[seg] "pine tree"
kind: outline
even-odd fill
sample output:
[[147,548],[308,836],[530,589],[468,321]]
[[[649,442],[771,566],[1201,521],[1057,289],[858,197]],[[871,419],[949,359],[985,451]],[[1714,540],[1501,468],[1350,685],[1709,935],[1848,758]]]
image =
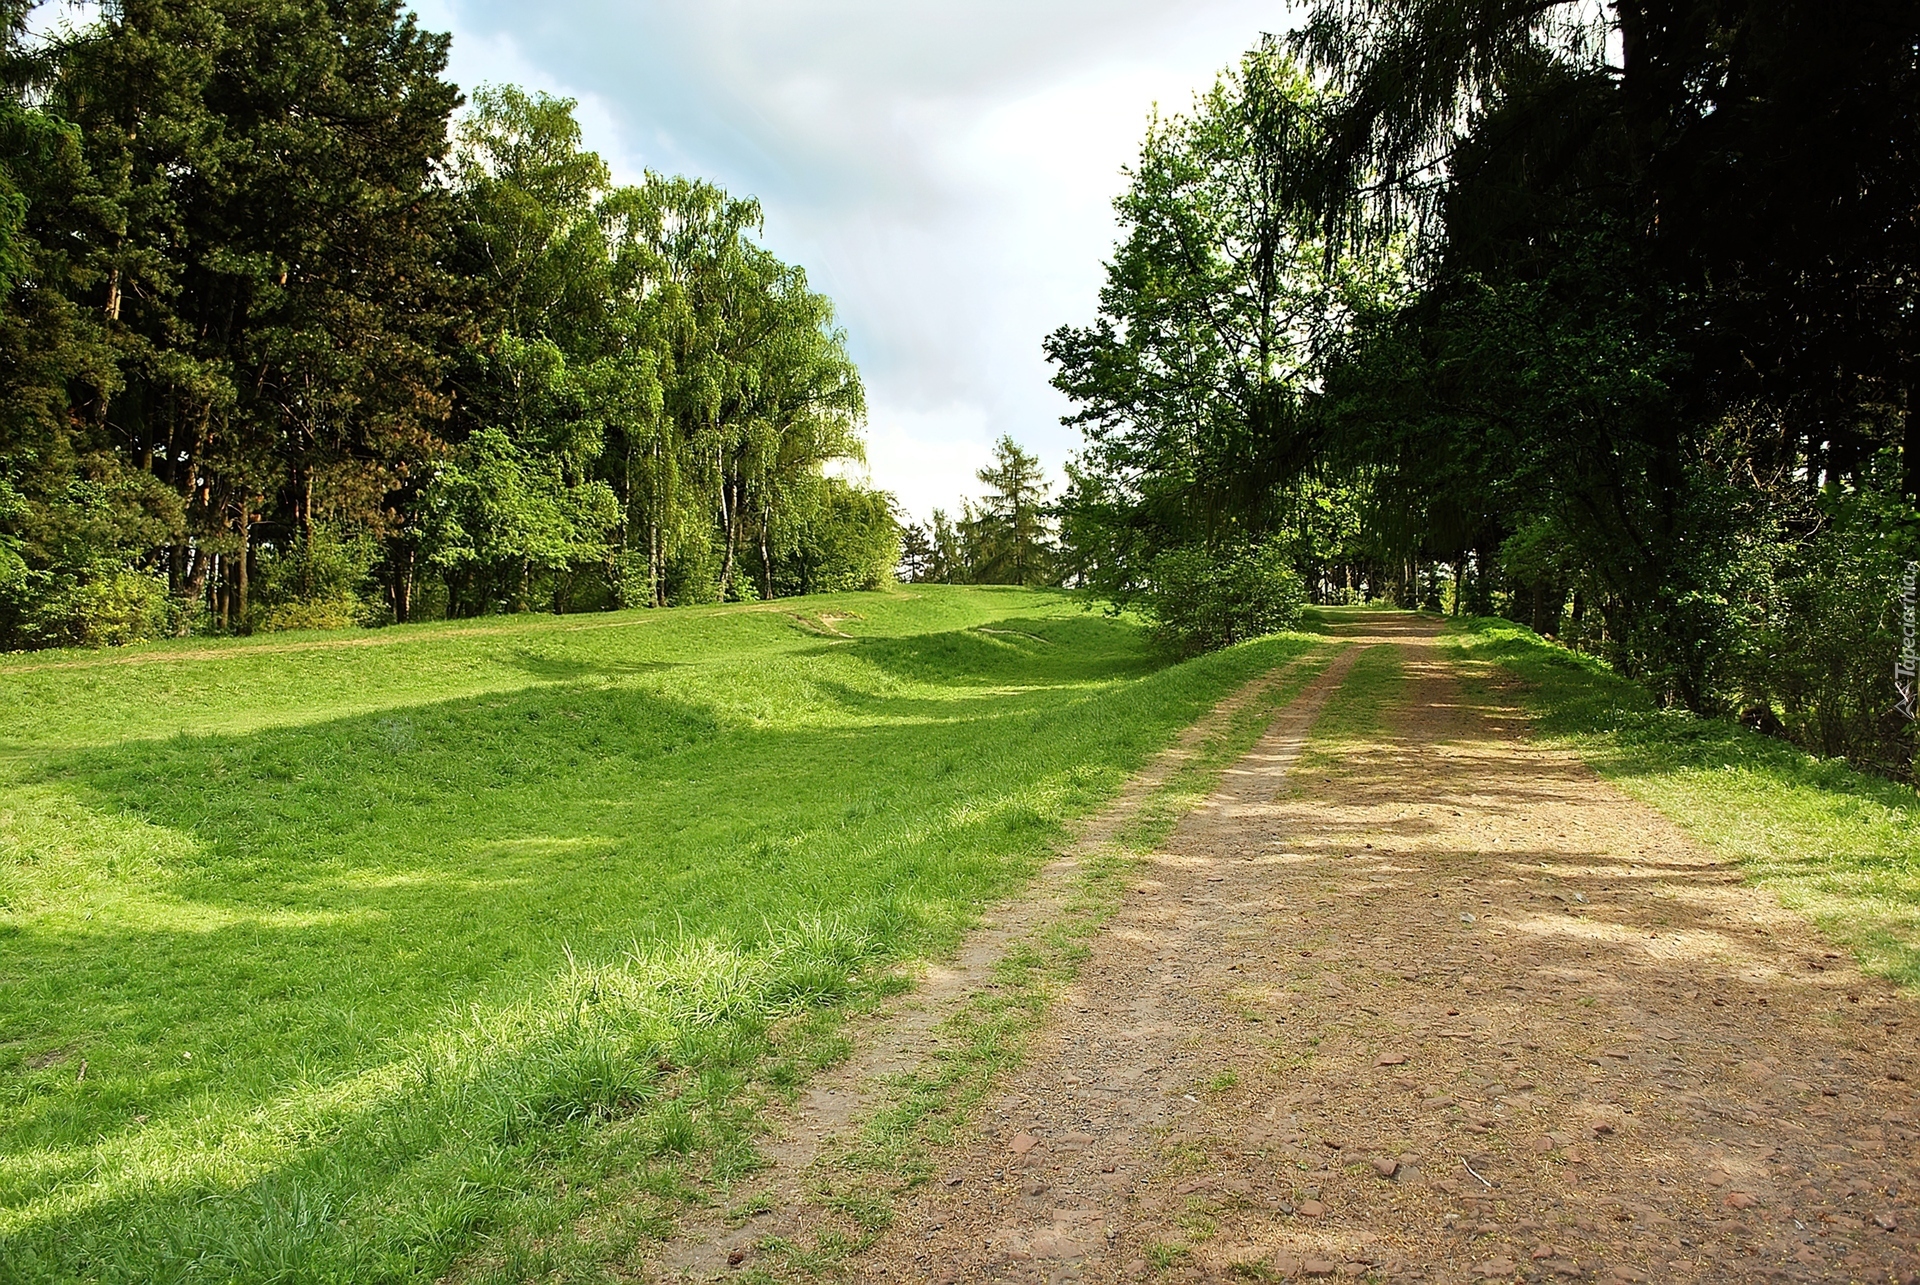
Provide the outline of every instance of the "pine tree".
[[1052,536],[1045,507],[1048,489],[1038,457],[1021,448],[1010,435],[1004,435],[994,447],[994,462],[976,473],[979,480],[990,489],[972,523],[975,533],[974,577],[976,582],[1033,585],[1048,583],[1052,576]]

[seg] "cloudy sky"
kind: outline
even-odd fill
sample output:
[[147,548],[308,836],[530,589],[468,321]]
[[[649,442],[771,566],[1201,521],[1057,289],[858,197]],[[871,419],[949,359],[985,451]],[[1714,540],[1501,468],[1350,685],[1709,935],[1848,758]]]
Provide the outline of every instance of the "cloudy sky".
[[1078,437],[1057,422],[1067,404],[1050,386],[1039,343],[1058,324],[1089,320],[1114,231],[1111,204],[1152,109],[1177,110],[1264,31],[1285,28],[1287,8],[1280,0],[550,0],[415,0],[424,23],[454,33],[451,76],[465,87],[503,81],[578,98],[588,140],[624,179],[648,169],[702,176],[764,202],[767,243],[836,301],[869,388],[869,476],[917,516],[979,490],[972,476],[1002,432],[1038,450],[1054,478]]

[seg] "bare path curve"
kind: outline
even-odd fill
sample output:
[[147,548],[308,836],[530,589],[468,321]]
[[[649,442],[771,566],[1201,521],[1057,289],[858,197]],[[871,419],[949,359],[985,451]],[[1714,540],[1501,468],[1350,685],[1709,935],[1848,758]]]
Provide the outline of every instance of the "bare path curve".
[[1346,628],[1362,653],[1329,712],[1398,691],[1372,727],[1348,717],[1300,755],[1303,718],[1292,710],[1148,861],[1023,1063],[986,1105],[974,1133],[848,1271],[857,1279],[962,1281],[1263,1280],[1332,1276],[1394,1280],[1877,1281],[1920,1279],[1920,1113],[1911,1096],[1920,1010],[1890,984],[1866,977],[1770,895],[1751,888],[1660,816],[1603,783],[1570,755],[1529,743],[1513,708],[1469,701],[1426,620],[1381,614]]

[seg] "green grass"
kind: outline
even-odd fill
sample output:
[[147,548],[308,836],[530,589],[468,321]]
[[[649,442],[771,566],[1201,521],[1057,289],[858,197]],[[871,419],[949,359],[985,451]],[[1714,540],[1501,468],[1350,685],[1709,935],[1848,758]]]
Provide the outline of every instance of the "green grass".
[[[1391,712],[1405,700],[1407,681],[1401,649],[1388,645],[1374,645],[1361,652],[1338,689],[1331,693],[1320,715],[1315,720],[1299,771],[1302,776],[1340,763],[1346,746],[1376,741],[1383,738]],[[1353,613],[1371,608],[1337,608],[1324,612],[1334,626],[1351,620]]]
[[1027,879],[1078,817],[1229,689],[1314,644],[1283,636],[1175,667],[1154,657],[1137,625],[1086,613],[1063,595],[1014,590],[936,588],[715,609],[508,621],[0,659],[0,1281],[429,1280],[482,1242],[512,1246],[489,1276],[556,1275],[544,1232],[594,1223],[602,1249],[662,1234],[683,1201],[711,1199],[754,1167],[755,1110],[843,1052],[838,1016],[898,987],[895,963],[950,948],[983,905]]
[[1742,865],[1749,877],[1816,921],[1832,939],[1852,949],[1866,967],[1910,986],[1920,986],[1920,802],[1911,788],[1815,757],[1729,722],[1656,709],[1646,692],[1593,659],[1573,654],[1505,621],[1477,620],[1455,625],[1447,637],[1454,654],[1484,682],[1495,665],[1520,680],[1519,692],[1540,736],[1576,749],[1601,774],[1666,814],[1713,851]]

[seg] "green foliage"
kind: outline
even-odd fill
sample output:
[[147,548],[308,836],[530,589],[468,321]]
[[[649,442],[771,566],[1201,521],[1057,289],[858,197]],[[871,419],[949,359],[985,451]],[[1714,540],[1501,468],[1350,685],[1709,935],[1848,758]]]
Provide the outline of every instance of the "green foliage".
[[0,932],[8,958],[8,1001],[0,1025],[0,1260],[9,1279],[379,1281],[439,1278],[461,1254],[523,1231],[535,1243],[582,1224],[658,1230],[688,1200],[751,1166],[756,1104],[778,1097],[834,1055],[834,1015],[886,991],[897,963],[949,948],[983,906],[1017,888],[1082,816],[1220,695],[1311,645],[1279,638],[1167,667],[1135,623],[1086,613],[1063,594],[929,586],[916,592],[807,599],[797,610],[836,616],[837,639],[758,606],[411,625],[356,639],[162,641],[131,655],[0,658]]
[[892,579],[901,554],[901,531],[889,495],[855,486],[837,478],[822,478],[817,497],[776,547],[771,584],[778,590],[799,594],[880,589]]
[[1149,586],[1139,599],[1162,644],[1183,655],[1193,655],[1299,627],[1305,600],[1304,586],[1282,546],[1269,544],[1220,551],[1197,547],[1166,551],[1151,566]]
[[172,609],[164,580],[105,562],[72,579],[56,580],[50,592],[44,589],[36,595],[23,623],[22,634],[45,645],[92,647],[117,646],[162,636],[168,631]]
[[1003,435],[995,445],[993,463],[979,470],[976,477],[989,488],[978,509],[968,514],[967,530],[969,578],[973,583],[1038,585],[1052,582],[1051,534],[1046,523],[1045,500],[1048,489],[1038,458],[1018,445],[1010,435]]
[[468,441],[454,460],[440,468],[422,498],[421,541],[428,563],[446,573],[454,594],[454,614],[484,614],[491,611],[528,609],[535,572],[561,572],[582,562],[605,562],[610,552],[609,537],[618,524],[618,503],[610,487],[598,480],[569,485],[555,456],[526,453],[501,429],[486,429]]
[[[1341,95],[1317,207],[1347,245],[1414,235],[1424,253],[1420,296],[1362,326],[1345,367],[1331,372],[1329,442],[1378,471],[1378,486],[1396,497],[1400,544],[1475,567],[1474,599],[1600,651],[1667,700],[1710,714],[1744,701],[1758,720],[1828,747],[1884,740],[1867,672],[1838,680],[1838,656],[1818,657],[1822,634],[1880,647],[1863,620],[1883,611],[1887,585],[1859,562],[1880,537],[1832,507],[1884,486],[1869,477],[1876,452],[1898,442],[1906,460],[1894,496],[1920,492],[1908,343],[1889,323],[1915,300],[1914,171],[1891,160],[1909,150],[1920,91],[1911,51],[1920,23],[1911,7],[1878,2],[1822,13],[1763,4],[1603,10],[1556,4],[1502,14],[1460,0],[1420,0],[1381,24],[1378,4],[1320,3],[1292,43]],[[1849,730],[1800,710],[1810,677],[1802,665],[1821,670],[1822,702]],[[1802,574],[1812,561],[1849,582],[1847,593],[1823,597]]]
[[1108,268],[1096,325],[1058,330],[1046,341],[1056,386],[1074,400],[1089,442],[1064,508],[1075,560],[1095,587],[1119,597],[1142,582],[1162,550],[1260,537],[1278,525],[1273,486],[1291,479],[1312,439],[1309,399],[1342,339],[1347,316],[1390,276],[1391,261],[1331,255],[1300,173],[1308,158],[1324,151],[1327,102],[1298,67],[1270,42],[1245,56],[1184,114],[1151,125],[1127,191],[1116,204],[1124,233]]
[[976,473],[989,490],[979,501],[964,500],[958,518],[936,508],[927,529],[910,529],[907,539],[917,539],[914,580],[946,583],[1013,584],[1032,586],[1060,583],[1062,576],[1052,510],[1047,502],[1050,487],[1038,458],[1006,434],[993,447],[993,462]]
[[33,480],[47,486],[37,494],[22,494],[0,482],[0,631],[0,636],[36,646],[109,646],[156,637],[170,631],[176,609],[168,604],[165,582],[135,563],[138,553],[174,530],[178,512],[171,496],[148,476],[113,468],[110,461],[99,461],[104,479],[66,478],[39,473]]
[[[792,540],[814,526],[827,463],[859,457],[865,394],[828,301],[758,243],[760,208],[706,183],[654,175],[617,190],[602,159],[584,147],[571,100],[484,86],[456,120],[460,92],[443,79],[449,37],[423,31],[398,0],[315,6],[295,0],[142,0],[107,7],[43,50],[28,52],[10,15],[0,108],[0,485],[0,647],[133,635],[145,627],[247,630],[406,620],[421,611],[562,610],[764,594],[812,575],[778,560],[845,561]],[[360,532],[376,555],[350,590],[313,584],[303,568],[328,530]],[[123,575],[164,575],[175,605],[142,625],[116,607],[111,628],[87,623],[99,604],[126,598]],[[97,521],[87,488],[105,488],[128,521]],[[761,583],[749,589],[740,570],[757,547]]]
[[1780,735],[1821,756],[1839,758],[1894,776],[1911,775],[1915,752],[1913,724],[1899,711],[1891,660],[1900,650],[1900,580],[1911,547],[1912,508],[1898,497],[1900,467],[1892,452],[1886,452],[1856,488],[1835,486],[1812,498],[1795,492],[1779,498],[1769,524],[1755,523],[1744,594],[1738,601],[1740,628],[1732,654],[1725,707],[1750,726]]
[[1826,10],[1764,3],[1503,7],[1472,0],[1319,0],[1284,47],[1263,43],[1185,117],[1151,127],[1127,196],[1097,325],[1055,332],[1047,348],[1089,438],[1063,507],[1070,575],[1118,602],[1139,591],[1161,551],[1282,535],[1317,602],[1386,597],[1402,605],[1501,613],[1597,653],[1668,702],[1705,714],[1733,711],[1806,745],[1904,774],[1910,745],[1893,707],[1887,615],[1895,564],[1920,553],[1920,444],[1910,318],[1920,306],[1920,172],[1907,163],[1920,114],[1920,9],[1886,0]]
[[383,553],[378,541],[366,532],[346,537],[325,524],[315,527],[307,540],[283,551],[265,551],[257,561],[250,627],[259,632],[313,629],[338,629],[379,622],[385,610],[375,584],[375,569]]
[[900,528],[899,555],[897,573],[903,581],[914,583],[933,580],[935,549],[929,529],[911,522]]

